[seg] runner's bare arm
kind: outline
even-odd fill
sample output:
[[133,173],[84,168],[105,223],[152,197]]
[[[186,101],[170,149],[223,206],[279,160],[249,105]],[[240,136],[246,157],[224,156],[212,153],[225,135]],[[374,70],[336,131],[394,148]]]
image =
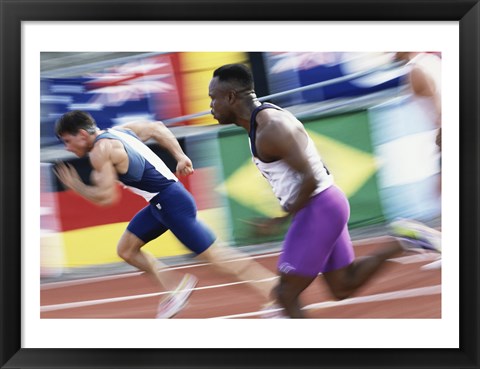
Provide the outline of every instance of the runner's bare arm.
[[108,140],[101,140],[95,145],[90,154],[90,160],[93,167],[93,171],[91,176],[92,184],[88,185],[83,182],[78,173],[73,166],[63,163],[56,164],[55,172],[58,177],[65,186],[91,202],[103,206],[113,205],[119,199],[119,193],[117,185],[117,174],[110,158],[111,142]]
[[171,131],[160,121],[154,122],[133,122],[122,125],[121,128],[126,128],[131,130],[144,142],[153,139],[163,148],[165,148],[174,158],[177,162],[177,172],[183,175],[188,175],[194,172],[193,166],[191,161],[183,151],[178,141]]
[[294,213],[305,206],[316,187],[317,183],[304,151],[307,137],[307,133],[301,128],[297,127],[293,127],[288,123],[279,121],[275,122],[272,119],[272,124],[264,124],[261,129],[259,124],[257,131],[256,142],[257,152],[265,158],[272,160],[277,160],[282,159],[293,169],[301,175],[302,179],[298,195],[294,203],[290,205],[288,209],[283,209],[289,213]]

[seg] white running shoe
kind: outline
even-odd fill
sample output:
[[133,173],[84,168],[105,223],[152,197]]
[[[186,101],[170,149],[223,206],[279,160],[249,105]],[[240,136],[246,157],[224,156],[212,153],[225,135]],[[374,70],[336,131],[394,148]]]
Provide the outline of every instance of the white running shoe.
[[262,313],[261,316],[262,319],[288,319],[288,316],[284,314],[284,308],[280,307],[281,306],[274,302],[270,302],[270,303],[265,304],[261,310]]
[[390,224],[393,236],[397,237],[404,248],[409,249],[418,249],[420,248],[441,253],[442,250],[441,245],[441,232],[416,221],[405,219],[398,219]]
[[158,304],[156,319],[166,319],[174,317],[178,313],[185,307],[188,299],[192,293],[198,281],[196,277],[190,274],[186,274],[182,279],[180,283],[174,291],[173,291],[163,300]]

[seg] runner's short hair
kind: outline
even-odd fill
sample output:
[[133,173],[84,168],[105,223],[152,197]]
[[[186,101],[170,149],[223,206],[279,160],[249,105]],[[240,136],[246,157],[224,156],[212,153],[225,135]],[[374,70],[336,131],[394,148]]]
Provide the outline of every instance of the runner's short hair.
[[216,69],[213,74],[213,78],[218,77],[219,81],[225,82],[229,82],[235,85],[244,89],[249,89],[254,90],[254,83],[253,76],[251,71],[246,65],[242,64],[228,64],[223,66]]
[[98,128],[96,123],[93,117],[87,112],[82,111],[78,110],[73,110],[62,115],[57,121],[55,125],[55,133],[58,138],[65,133],[75,135],[82,129],[86,131],[91,134],[95,133]]

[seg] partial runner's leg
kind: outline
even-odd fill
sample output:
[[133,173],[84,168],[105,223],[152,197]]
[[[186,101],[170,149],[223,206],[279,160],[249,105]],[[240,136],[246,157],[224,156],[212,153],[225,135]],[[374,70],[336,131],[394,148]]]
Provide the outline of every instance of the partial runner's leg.
[[249,256],[234,248],[215,243],[198,256],[199,258],[210,262],[215,268],[223,273],[230,275],[241,281],[247,281],[251,287],[264,297],[265,301],[270,301],[272,289],[276,283],[278,278],[275,274],[258,263]]
[[404,250],[400,243],[394,243],[368,256],[356,258],[352,263],[345,267],[323,273],[323,276],[329,287],[333,295],[338,299],[343,299],[348,297],[355,292],[358,288],[366,283],[384,264],[386,260],[400,253]]
[[305,316],[301,309],[299,298],[300,294],[311,284],[315,277],[308,277],[290,274],[281,273],[279,284],[274,288],[274,292],[277,302],[284,308],[287,315],[291,318],[305,318]]
[[164,290],[171,291],[175,290],[182,279],[184,275],[167,268],[169,267],[162,263],[150,253],[141,249],[145,244],[144,242],[132,233],[126,230],[118,243],[117,250],[118,255],[129,264],[145,272],[157,286]]

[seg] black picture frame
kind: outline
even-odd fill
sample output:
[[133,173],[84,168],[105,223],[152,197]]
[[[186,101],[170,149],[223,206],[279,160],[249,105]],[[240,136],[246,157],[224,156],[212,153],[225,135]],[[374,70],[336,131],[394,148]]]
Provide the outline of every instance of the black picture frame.
[[[311,0],[171,0],[167,1],[157,0],[65,0],[61,1],[31,0],[20,1],[1,0],[1,21],[0,160],[0,208],[1,212],[0,247],[1,302],[0,307],[0,368],[341,368],[479,368],[480,327],[479,322],[479,245],[478,238],[479,108],[479,45],[480,5],[474,0],[331,0],[327,1]],[[21,231],[22,223],[20,206],[22,182],[21,173],[21,25],[23,21],[87,21],[118,21],[187,20],[237,21],[241,20],[318,21],[458,21],[460,26],[460,236],[460,349],[29,349],[21,347]],[[312,332],[312,336],[327,334],[329,332]]]

